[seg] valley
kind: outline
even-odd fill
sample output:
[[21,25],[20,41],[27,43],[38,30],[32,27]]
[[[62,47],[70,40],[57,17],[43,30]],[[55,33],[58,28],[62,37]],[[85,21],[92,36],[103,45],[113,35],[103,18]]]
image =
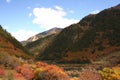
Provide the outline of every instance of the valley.
[[62,29],[60,28],[56,28],[56,27],[41,33],[39,33],[29,38],[25,41],[20,42],[15,39],[12,35],[0,26],[0,80],[120,80],[120,27],[120,4],[116,5],[116,6],[105,9],[100,12],[96,14],[90,14],[81,19],[78,23],[72,24]]

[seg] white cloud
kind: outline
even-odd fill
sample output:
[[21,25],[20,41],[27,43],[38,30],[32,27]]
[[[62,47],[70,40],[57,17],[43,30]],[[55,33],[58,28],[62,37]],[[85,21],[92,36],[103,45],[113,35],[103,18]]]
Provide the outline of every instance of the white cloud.
[[99,10],[94,10],[96,11],[92,11],[91,14],[96,14],[100,12]]
[[32,15],[32,13],[29,13],[28,16],[31,17]]
[[60,11],[64,11],[62,10],[64,9],[58,6],[55,6],[55,10],[56,9]]
[[63,28],[70,25],[71,24],[76,23],[80,20],[74,19],[70,19],[66,18],[67,13],[64,11],[64,9],[58,6],[53,7],[55,8],[43,8],[45,7],[39,8],[34,8],[33,10],[33,14],[35,17],[32,22],[35,24],[41,25],[39,26],[42,27],[46,29],[49,29],[55,27],[59,27]]
[[6,0],[7,3],[10,3],[12,1],[10,0]]
[[26,40],[30,37],[35,35],[39,32],[28,31],[24,30],[19,30],[15,32],[10,33],[18,40],[21,41]]

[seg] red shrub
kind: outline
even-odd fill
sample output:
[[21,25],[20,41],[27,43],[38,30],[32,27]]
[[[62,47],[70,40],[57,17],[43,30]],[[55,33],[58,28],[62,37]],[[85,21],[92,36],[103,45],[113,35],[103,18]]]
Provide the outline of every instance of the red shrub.
[[14,69],[19,73],[20,73],[22,68],[21,66],[18,66]]
[[31,80],[35,77],[34,76],[33,71],[29,68],[22,68],[21,73],[26,79]]
[[64,70],[54,65],[48,65],[48,66],[40,68],[37,68],[35,71],[35,80],[69,80],[69,78],[67,74],[63,71]]
[[21,73],[15,73],[13,76],[14,80],[26,80]]
[[36,65],[37,68],[41,67],[45,67],[49,64],[42,62],[37,62]]
[[37,62],[36,65],[23,64],[23,65],[16,67],[16,71],[20,73],[28,80],[34,80],[32,79],[37,80],[69,80],[69,79],[68,75],[64,72],[64,70],[54,65],[49,65],[46,63],[41,62]]
[[28,64],[23,64],[22,67],[25,68],[30,68],[30,65]]
[[5,70],[4,69],[0,69],[0,76],[5,76]]
[[32,80],[34,78],[34,74],[29,65],[28,64],[24,64],[21,66],[16,67],[16,71],[20,73],[28,80]]
[[24,76],[21,75],[23,74],[18,73],[14,74],[15,79],[16,78],[20,78]]

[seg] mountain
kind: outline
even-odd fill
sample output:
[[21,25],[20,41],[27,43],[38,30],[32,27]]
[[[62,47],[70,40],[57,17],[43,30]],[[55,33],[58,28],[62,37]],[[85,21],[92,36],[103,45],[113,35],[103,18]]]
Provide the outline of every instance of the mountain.
[[27,48],[32,54],[33,52],[34,56],[38,56],[38,54],[44,51],[44,50],[48,45],[49,44],[51,43],[53,39],[62,29],[60,28],[52,28],[52,29],[45,31],[34,36],[29,38],[27,41],[26,45],[24,45],[26,49]]
[[20,42],[25,46],[27,43],[33,42],[41,38],[43,38],[49,35],[58,33],[63,29],[59,28],[56,27],[51,29],[38,34],[29,38],[28,40]]
[[[94,61],[103,56],[108,55],[113,52],[116,51],[120,50],[120,23],[120,5],[117,5],[117,6],[106,9],[97,14],[93,15],[91,14],[83,18],[79,23],[70,25],[70,26],[63,29],[51,42],[44,50],[44,51],[39,53],[40,55],[36,58],[39,60],[53,60],[61,62],[90,62]],[[120,61],[119,59],[118,61]]]
[[39,39],[35,41],[27,43],[25,46],[25,48],[27,48],[32,54],[33,52],[34,57],[37,56],[38,56],[38,54],[43,52],[46,47],[51,43],[56,36],[58,34],[53,34],[49,35],[45,37]]
[[21,45],[21,43],[17,41],[14,37],[12,37],[10,33],[9,33],[5,30],[3,29],[1,25],[0,26],[0,67],[1,65],[6,66],[13,67],[21,63],[23,60],[30,59],[30,55],[29,57],[30,53]]

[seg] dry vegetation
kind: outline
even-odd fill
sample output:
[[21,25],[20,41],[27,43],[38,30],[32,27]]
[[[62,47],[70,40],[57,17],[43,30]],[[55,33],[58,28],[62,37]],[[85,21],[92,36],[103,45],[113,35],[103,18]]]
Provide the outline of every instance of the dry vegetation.
[[[3,67],[0,68],[0,80],[120,80],[120,65],[114,66],[116,67],[108,68],[104,68],[101,70],[97,70],[92,67],[87,68],[83,67],[84,66],[78,68],[74,67],[74,69],[66,69],[65,71],[61,68],[55,65],[50,65],[46,63],[41,62],[37,62],[34,64],[23,64],[19,66],[17,66],[13,69],[15,70],[7,69],[6,69]],[[65,65],[64,66],[65,68]]]

